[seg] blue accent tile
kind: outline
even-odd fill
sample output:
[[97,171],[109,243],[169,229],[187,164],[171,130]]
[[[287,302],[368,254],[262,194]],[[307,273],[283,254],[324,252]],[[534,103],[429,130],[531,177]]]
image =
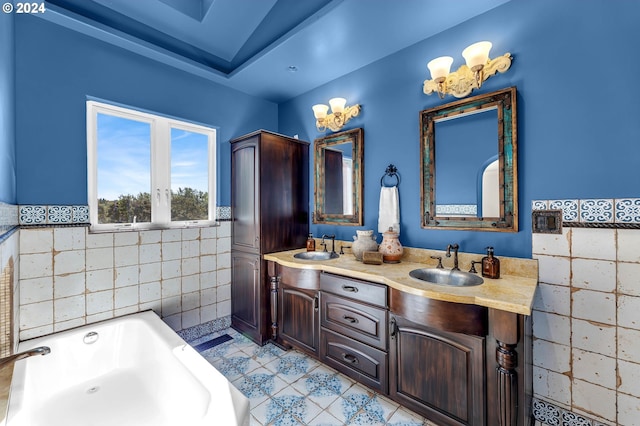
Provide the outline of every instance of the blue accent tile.
[[618,199],[614,200],[615,204],[615,217],[614,221],[617,223],[640,223],[640,198],[627,198],[625,199]]
[[57,205],[52,206],[47,206],[47,224],[68,224],[72,223],[72,206]]
[[89,207],[82,205],[78,205],[76,206],[72,206],[72,223],[89,223]]
[[587,199],[585,200],[580,200],[580,222],[597,223],[609,223],[613,222],[613,199]]
[[47,213],[46,210],[46,206],[38,205],[21,205],[19,208],[19,221],[21,225],[39,225],[46,224]]
[[560,426],[561,418],[561,410],[557,407],[542,400],[532,399],[532,412],[535,419],[540,422],[553,426]]
[[547,210],[548,208],[548,201],[546,200],[532,200],[532,210]]
[[563,410],[562,417],[562,426],[592,426],[592,422],[591,420],[577,414],[573,413],[569,411]]
[[218,206],[217,209],[217,215],[216,213],[217,220],[230,220],[231,218],[231,207],[229,206]]
[[568,222],[579,222],[579,200],[549,200],[549,209],[562,210],[563,212],[563,221]]

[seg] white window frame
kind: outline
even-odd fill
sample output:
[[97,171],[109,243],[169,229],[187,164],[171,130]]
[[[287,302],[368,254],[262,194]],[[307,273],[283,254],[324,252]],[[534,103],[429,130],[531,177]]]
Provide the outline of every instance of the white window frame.
[[[107,232],[131,230],[197,227],[216,225],[216,160],[217,132],[215,128],[150,113],[91,100],[86,101],[88,181],[88,200],[91,231],[103,231]],[[99,113],[110,115],[150,124],[151,174],[150,178],[151,186],[149,190],[152,202],[151,213],[151,222],[137,223],[98,224],[97,151],[97,118]],[[205,220],[171,221],[171,128],[203,134],[208,137],[208,209],[209,217]]]

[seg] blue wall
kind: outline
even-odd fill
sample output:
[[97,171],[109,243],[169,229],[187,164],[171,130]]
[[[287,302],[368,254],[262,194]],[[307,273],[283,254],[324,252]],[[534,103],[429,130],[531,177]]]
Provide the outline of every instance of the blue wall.
[[[218,184],[218,205],[230,205],[230,139],[261,128],[277,131],[278,105],[259,99],[195,76],[32,16],[17,15],[15,28],[16,78],[17,196],[19,204],[87,204],[87,188],[85,104],[87,95],[219,127]],[[0,199],[6,190],[0,187]],[[0,143],[0,153],[5,152]]]
[[[640,12],[640,2],[595,0],[583,1],[513,0],[509,3],[280,105],[279,131],[286,134],[299,134],[301,139],[312,140],[320,136],[315,129],[311,106],[336,96],[347,97],[348,105],[361,103],[361,115],[348,123],[348,128],[363,127],[365,131],[365,203],[364,208],[365,226],[361,228],[311,225],[314,234],[335,233],[340,238],[350,240],[356,229],[376,229],[380,178],[389,162],[397,165],[400,175],[401,241],[405,246],[444,249],[448,243],[458,242],[464,252],[482,253],[485,246],[494,245],[497,255],[531,257],[531,199],[640,197],[640,128],[637,75],[640,68],[640,26],[636,23]],[[454,55],[454,70],[464,63],[460,53],[468,44],[485,39],[493,42],[492,57],[509,52],[515,57],[511,69],[488,80],[478,94],[512,86],[518,89],[518,157],[520,233],[424,230],[420,228],[419,111],[456,99],[449,97],[443,102],[435,95],[427,96],[422,93],[422,82],[429,77],[426,62],[441,55]]]
[[15,204],[17,199],[16,195],[15,132],[15,114],[14,104],[15,100],[14,37],[14,15],[2,13],[0,17],[0,202]]

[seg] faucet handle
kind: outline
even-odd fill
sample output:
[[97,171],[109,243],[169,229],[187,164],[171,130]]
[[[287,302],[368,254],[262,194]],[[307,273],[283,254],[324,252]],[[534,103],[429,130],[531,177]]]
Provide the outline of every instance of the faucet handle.
[[471,267],[469,271],[471,273],[477,273],[477,270],[475,268],[475,264],[480,264],[483,262],[481,261],[471,261]]
[[436,267],[438,269],[444,269],[442,262],[442,256],[432,256],[434,255],[430,256],[433,259],[437,259],[438,261],[438,263]]

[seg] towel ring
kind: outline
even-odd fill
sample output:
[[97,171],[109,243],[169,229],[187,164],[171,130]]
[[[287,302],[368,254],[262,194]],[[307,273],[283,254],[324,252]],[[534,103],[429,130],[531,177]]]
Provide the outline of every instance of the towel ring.
[[[380,184],[381,182],[381,187],[385,187],[384,181],[385,177],[393,177],[397,180],[395,186],[399,186],[400,182],[400,177],[398,173],[397,169],[393,164],[389,164],[386,169],[385,174],[381,177]],[[391,185],[389,186],[393,186],[395,185]]]

